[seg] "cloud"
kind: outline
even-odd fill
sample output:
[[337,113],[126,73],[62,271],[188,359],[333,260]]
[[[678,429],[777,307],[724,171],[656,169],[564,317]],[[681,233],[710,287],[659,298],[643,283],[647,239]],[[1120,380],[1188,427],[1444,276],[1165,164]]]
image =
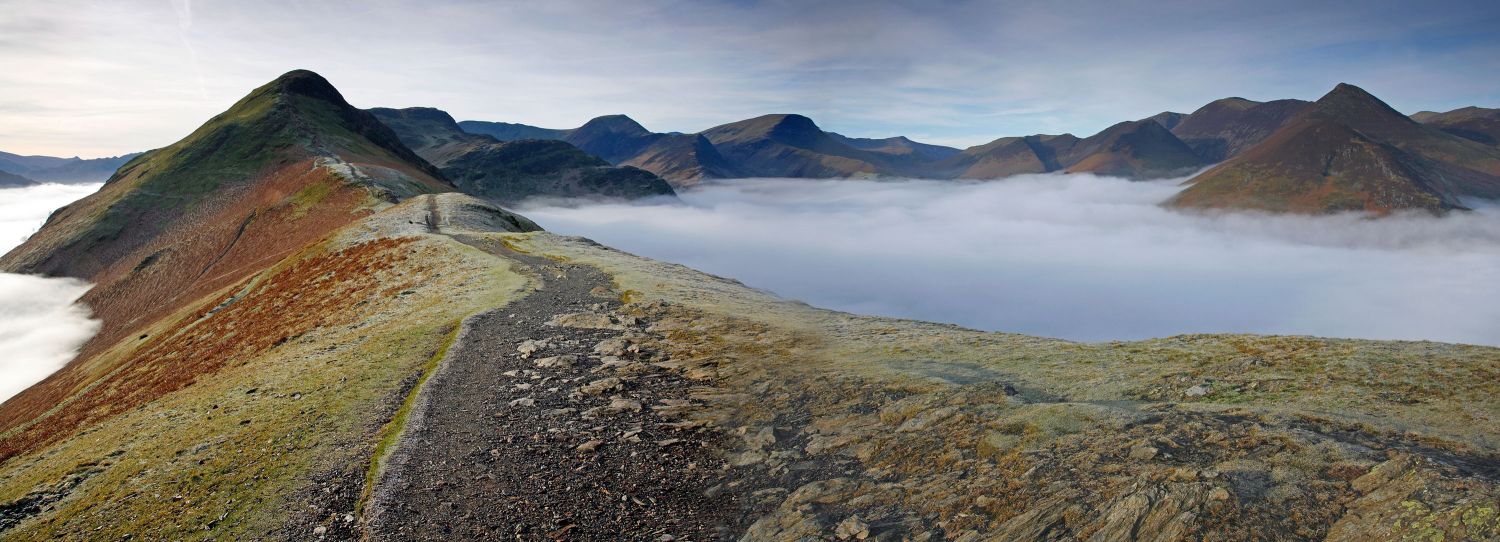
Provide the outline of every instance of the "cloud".
[[23,242],[26,238],[37,231],[50,213],[54,210],[98,190],[100,184],[73,185],[55,184],[44,184],[22,188],[0,189],[0,253],[7,251]]
[[628,113],[656,131],[692,131],[769,112],[803,112],[831,130],[853,136],[913,135],[961,145],[1038,132],[1089,134],[1122,120],[1141,118],[1169,109],[1185,112],[1231,94],[1255,99],[1316,98],[1341,80],[1360,84],[1405,111],[1500,103],[1499,4],[1475,0],[1290,2],[914,2],[891,0],[861,2],[571,1],[494,3],[453,0],[198,2],[121,1],[60,0],[7,5],[0,31],[0,94],[0,110],[34,110],[54,113],[7,115],[0,150],[59,155],[114,155],[170,144],[263,82],[297,66],[321,72],[359,106],[436,106],[461,118],[572,127],[601,114]]
[[89,310],[75,302],[91,286],[82,281],[0,273],[0,354],[0,396],[0,401],[4,401],[61,368],[75,356],[78,348],[98,331],[100,322],[92,319]]
[[1083,175],[1030,175],[995,182],[755,180],[725,182],[682,193],[683,204],[597,205],[582,207],[528,207],[522,211],[551,231],[587,236],[610,246],[735,278],[814,305],[856,312],[955,323],[977,328],[1083,340],[1137,339],[1195,332],[1244,332],[1384,339],[1419,339],[1500,345],[1500,208],[1439,218],[1411,215],[1374,220],[1355,215],[1315,217],[1252,214],[1194,215],[1165,210],[1156,205],[1180,189],[1172,182],[1141,183]]
[[[0,403],[61,368],[75,356],[78,348],[98,331],[100,322],[91,318],[89,308],[75,302],[91,287],[87,283],[73,279],[0,273]],[[0,190],[0,252],[8,251],[37,229],[52,210],[96,190],[100,185],[48,185]]]

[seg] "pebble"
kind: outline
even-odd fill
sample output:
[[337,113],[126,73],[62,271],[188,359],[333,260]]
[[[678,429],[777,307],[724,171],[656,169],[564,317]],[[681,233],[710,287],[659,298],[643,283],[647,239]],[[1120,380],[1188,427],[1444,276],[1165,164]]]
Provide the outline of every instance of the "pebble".
[[847,518],[838,524],[835,530],[835,536],[841,540],[865,540],[869,535],[869,527],[857,515]]
[[573,355],[561,355],[537,359],[534,364],[539,368],[566,368],[571,367],[577,362],[577,357]]
[[1159,450],[1157,448],[1148,446],[1134,446],[1129,453],[1129,458],[1137,460],[1149,460],[1153,458],[1157,455]]
[[614,391],[624,389],[623,381],[619,378],[615,377],[609,377],[594,381],[579,388],[577,392],[582,395],[599,395],[608,391]]
[[612,399],[610,403],[606,408],[608,411],[617,413],[624,412],[638,412],[642,410],[642,404],[638,401],[632,399],[616,397]]

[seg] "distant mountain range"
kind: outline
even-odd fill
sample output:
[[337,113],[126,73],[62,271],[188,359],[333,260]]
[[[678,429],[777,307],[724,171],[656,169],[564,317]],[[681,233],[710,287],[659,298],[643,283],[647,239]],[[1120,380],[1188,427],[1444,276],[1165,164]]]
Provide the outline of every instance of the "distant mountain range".
[[820,129],[810,118],[793,114],[772,114],[718,126],[693,134],[651,132],[625,115],[601,116],[575,129],[549,129],[510,123],[467,121],[456,123],[461,129],[501,140],[552,139],[567,142],[610,163],[633,166],[655,173],[680,189],[707,179],[758,177],[845,178],[902,177],[987,180],[1034,173],[1090,173],[1139,180],[1177,178],[1219,164],[1188,181],[1188,187],[1168,205],[1187,208],[1238,208],[1307,213],[1359,210],[1382,213],[1400,209],[1445,210],[1463,208],[1462,199],[1500,197],[1500,148],[1500,110],[1469,107],[1445,113],[1421,112],[1408,119],[1368,93],[1351,85],[1341,85],[1318,102],[1289,99],[1261,102],[1235,97],[1214,101],[1188,114],[1167,111],[1141,120],[1120,122],[1084,139],[1070,134],[1005,137],[963,150],[896,137],[881,139],[852,138]]
[[64,158],[45,156],[24,156],[0,151],[0,174],[9,174],[0,176],[0,186],[18,186],[44,182],[67,183],[94,183],[103,182],[122,165],[141,153],[134,153],[120,156],[94,159]]
[[447,112],[432,108],[415,107],[403,109],[375,108],[368,111],[396,131],[400,140],[422,157],[441,169],[443,175],[463,192],[510,205],[532,197],[633,199],[652,196],[673,196],[675,191],[664,180],[647,171],[627,166],[616,166],[563,141],[536,139],[522,139],[503,142],[489,135],[465,133]]
[[[536,197],[629,199],[668,195],[706,180],[759,177],[838,178],[909,177],[939,179],[992,180],[1020,174],[1087,173],[1141,180],[1191,177],[1169,206],[1199,209],[1252,209],[1277,212],[1318,213],[1357,210],[1379,213],[1411,208],[1436,212],[1465,208],[1467,198],[1500,198],[1500,110],[1468,107],[1443,113],[1424,111],[1407,118],[1357,86],[1342,84],[1316,102],[1288,99],[1260,102],[1237,97],[1215,100],[1190,113],[1163,112],[1144,119],[1120,122],[1085,138],[1071,134],[1011,136],[963,149],[917,142],[906,137],[858,138],[825,131],[810,118],[795,114],[770,114],[689,133],[654,133],[626,115],[598,116],[575,129],[556,129],[501,122],[461,121],[435,108],[371,109],[373,117],[393,130],[400,144],[456,189],[505,205]],[[22,186],[39,182],[101,182],[137,155],[89,160],[0,153],[0,186]]]

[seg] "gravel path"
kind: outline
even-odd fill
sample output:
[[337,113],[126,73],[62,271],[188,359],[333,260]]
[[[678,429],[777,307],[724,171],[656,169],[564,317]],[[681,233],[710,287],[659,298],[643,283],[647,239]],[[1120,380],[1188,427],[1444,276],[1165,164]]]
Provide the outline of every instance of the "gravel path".
[[608,277],[596,269],[517,254],[490,240],[453,236],[460,241],[513,260],[539,277],[541,287],[503,308],[469,318],[444,364],[426,385],[401,442],[375,492],[365,521],[371,540],[705,540],[733,538],[726,525],[739,524],[740,498],[732,492],[708,491],[722,481],[724,461],[716,456],[713,432],[699,432],[671,415],[685,405],[691,383],[679,374],[659,368],[660,354],[639,351],[630,338],[642,336],[647,323],[613,313],[619,304],[610,291]]

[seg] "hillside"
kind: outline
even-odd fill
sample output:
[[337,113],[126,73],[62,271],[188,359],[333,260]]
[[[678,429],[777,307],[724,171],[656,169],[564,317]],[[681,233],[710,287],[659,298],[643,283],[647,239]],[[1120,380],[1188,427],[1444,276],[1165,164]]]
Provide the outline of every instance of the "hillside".
[[1415,120],[1425,125],[1436,128],[1453,135],[1492,146],[1500,146],[1500,109],[1465,107],[1442,113],[1424,111],[1410,116]]
[[446,178],[463,192],[504,204],[514,204],[532,197],[623,199],[675,195],[670,185],[652,173],[632,167],[616,167],[565,142],[544,140],[518,140],[501,142],[484,135],[465,133],[447,112],[431,108],[386,109],[376,108],[369,111],[393,129],[403,142],[421,156],[439,167]]
[[1187,188],[1167,203],[1172,206],[1194,208],[1243,208],[1285,212],[1314,213],[1357,211],[1383,214],[1408,208],[1437,212],[1463,207],[1462,198],[1500,198],[1500,150],[1416,123],[1358,87],[1342,84],[1303,110],[1258,145],[1190,180]]
[[[104,323],[101,332],[83,348],[83,358],[98,355],[129,337],[150,337],[143,329],[188,303],[234,284],[299,251],[330,232],[390,204],[416,194],[453,190],[431,166],[400,144],[394,133],[367,113],[351,107],[327,81],[310,71],[293,71],[257,89],[179,142],[134,158],[98,191],[55,212],[37,233],[0,259],[3,271],[81,278],[96,284],[82,299]],[[61,413],[35,433],[10,433],[0,440],[0,457],[10,456],[24,443],[40,444],[90,421],[131,407],[129,402],[110,399],[113,394],[163,393],[190,383],[197,375],[188,372],[162,377],[152,386],[94,390],[88,397],[97,403],[83,410]],[[71,365],[0,406],[0,426],[11,428],[55,409],[58,399],[91,387],[93,378],[125,367]]]
[[951,157],[959,153],[960,149],[944,146],[922,143],[900,136],[879,139],[847,137],[837,133],[829,132],[829,136],[838,141],[854,148],[897,156],[913,155],[921,160],[930,161],[936,161]]
[[[460,538],[582,539],[1037,539],[1065,539],[1360,540],[1410,537],[1481,540],[1500,536],[1500,519],[1489,505],[1500,497],[1500,433],[1485,417],[1499,408],[1500,349],[1456,345],[1200,334],[1129,343],[1087,344],[832,312],[780,299],[728,280],[545,232],[521,233],[525,220],[465,195],[420,196],[356,221],[284,259],[151,323],[147,339],[127,338],[77,362],[100,380],[91,388],[54,398],[61,408],[31,423],[0,425],[6,457],[0,468],[0,532],[7,540],[149,538],[434,540]],[[102,394],[128,406],[60,430],[52,420],[97,405]],[[167,376],[188,382],[153,393]],[[50,439],[16,440],[43,427]]]
[[1183,118],[1174,126],[1168,126],[1172,133],[1194,150],[1205,164],[1216,163],[1237,155],[1264,140],[1307,106],[1308,102],[1300,100],[1277,100],[1269,102],[1257,102],[1236,97],[1211,102]]
[[1145,179],[1179,177],[1192,172],[1203,164],[1196,154],[1162,125],[1154,120],[1139,120],[1119,123],[1080,141],[1069,149],[1060,161],[1066,165],[1065,171],[1071,173],[1085,172],[1131,179]]
[[10,188],[28,186],[39,183],[23,176],[10,173],[4,171],[0,171],[0,188]]
[[1027,173],[1065,172],[1072,173],[1084,172],[1135,179],[1165,178],[1184,175],[1201,166],[1199,158],[1160,123],[1154,119],[1118,123],[1088,138],[1080,139],[1070,134],[1002,138],[986,144],[968,148],[958,154],[925,168],[932,176],[941,178],[992,179]]
[[674,134],[659,138],[635,156],[620,163],[620,165],[632,166],[655,173],[677,188],[692,186],[705,179],[719,179],[745,177],[736,167],[728,162],[708,139],[698,134]]
[[462,130],[468,133],[486,135],[494,138],[499,141],[509,141],[525,139],[563,139],[572,130],[542,128],[521,124],[498,122],[476,121],[469,120],[457,122]]

